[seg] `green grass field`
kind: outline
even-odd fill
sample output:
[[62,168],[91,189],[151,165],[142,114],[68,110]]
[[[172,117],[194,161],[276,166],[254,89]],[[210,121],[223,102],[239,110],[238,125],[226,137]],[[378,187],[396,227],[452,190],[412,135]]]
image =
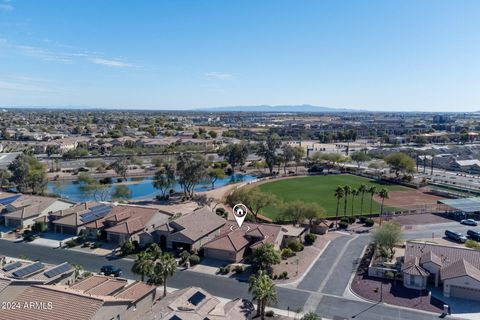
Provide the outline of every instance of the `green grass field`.
[[[338,185],[349,185],[353,188],[358,188],[362,183],[368,186],[375,185],[377,189],[386,188],[390,191],[397,191],[408,190],[408,188],[397,185],[384,185],[371,180],[356,176],[344,174],[345,175],[332,175],[320,176],[302,177],[271,182],[263,184],[257,187],[264,192],[273,194],[284,202],[289,202],[297,200],[308,202],[315,202],[322,206],[326,211],[328,216],[335,216],[337,199],[334,196],[334,192]],[[262,214],[274,220],[280,217],[280,209],[273,207],[268,207],[262,210]],[[365,193],[363,214],[370,214],[370,194]],[[354,203],[354,214],[360,214],[361,196],[356,196]],[[373,213],[380,213],[380,204],[373,200]],[[351,195],[349,195],[347,209],[347,215],[351,215]],[[344,199],[341,199],[341,203],[339,212],[339,216],[343,216],[344,208]]]

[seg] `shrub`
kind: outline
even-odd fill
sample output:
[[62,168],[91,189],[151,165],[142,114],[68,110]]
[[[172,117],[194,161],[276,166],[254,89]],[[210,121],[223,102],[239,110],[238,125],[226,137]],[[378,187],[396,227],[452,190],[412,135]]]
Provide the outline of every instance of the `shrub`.
[[231,269],[230,265],[228,265],[224,267],[225,274],[226,274],[230,273]]
[[365,226],[370,227],[372,227],[374,224],[374,220],[370,218],[369,218],[365,220]]
[[67,247],[71,248],[76,246],[77,244],[75,240],[73,239],[71,239],[67,241],[66,241],[65,245],[66,243]]
[[281,252],[282,258],[283,260],[284,258],[284,260],[295,255],[295,254],[292,249],[288,248],[284,248],[283,250],[282,248],[282,254]]
[[303,244],[299,243],[301,242],[297,240],[291,240],[288,244],[288,249],[289,247],[292,251],[297,252],[302,251],[304,248]]
[[278,279],[287,279],[288,277],[288,273],[287,271],[283,271],[278,277]]
[[355,222],[356,220],[356,218],[354,217],[350,217],[352,216],[348,217],[348,222],[351,224]]
[[339,228],[342,229],[347,229],[348,227],[348,222],[341,221],[338,225]]
[[330,229],[334,228],[335,224],[336,223],[332,222],[329,224],[329,229]]
[[342,222],[349,223],[349,218],[347,217],[343,217],[339,220]]
[[368,217],[363,216],[360,216],[359,219],[360,223],[364,224],[366,222],[367,218]]
[[185,261],[190,258],[190,254],[187,250],[183,250],[180,254],[179,256],[181,257],[182,261]]
[[238,274],[241,273],[243,273],[245,269],[243,265],[236,265],[234,268],[234,272]]
[[310,233],[305,236],[305,244],[310,245],[312,245],[315,241],[317,237],[315,234]]
[[268,317],[274,317],[275,315],[275,314],[273,310],[269,310],[265,312],[265,316]]
[[33,227],[33,228],[36,232],[40,232],[42,233],[46,231],[47,231],[47,224],[46,226],[45,222],[36,222]]
[[466,247],[478,250],[480,250],[480,244],[473,240],[467,240],[465,243],[465,245]]
[[218,207],[215,211],[217,215],[222,216],[225,214],[225,209],[221,207],[219,209]]
[[121,249],[120,249],[123,255],[127,255],[133,253],[135,249],[135,248],[134,244],[130,241],[126,241],[122,244]]
[[199,256],[194,254],[195,255],[190,255],[189,257],[189,261],[191,265],[195,265],[199,263],[200,262],[200,258]]
[[306,313],[301,319],[302,320],[321,320],[322,318],[316,314],[312,312],[308,312],[310,313]]

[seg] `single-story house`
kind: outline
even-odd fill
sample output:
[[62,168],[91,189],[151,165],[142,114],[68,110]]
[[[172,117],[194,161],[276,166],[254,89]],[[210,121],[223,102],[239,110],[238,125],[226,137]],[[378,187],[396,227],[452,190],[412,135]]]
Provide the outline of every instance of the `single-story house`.
[[151,233],[155,242],[160,243],[160,246],[165,249],[195,251],[200,249],[205,244],[220,234],[220,230],[225,224],[226,220],[220,217],[206,208],[201,208],[159,226]]
[[129,205],[118,205],[112,207],[112,210],[102,218],[86,224],[86,232],[88,237],[96,238],[98,234],[104,232],[107,241],[120,244],[128,240],[133,241],[140,241],[140,234],[145,233],[149,233],[155,230],[155,228],[166,223],[171,216],[165,212],[161,212],[156,208],[143,206]]
[[72,207],[52,212],[49,216],[51,228],[54,232],[58,233],[74,235],[78,235],[81,231],[85,229],[85,225],[95,220],[101,219],[106,214],[111,211],[111,206],[107,204],[102,204],[95,202],[83,202]]
[[405,252],[404,263],[402,268],[404,279],[404,286],[416,289],[425,289],[428,281],[436,286],[443,285],[443,294],[447,297],[455,297],[473,300],[480,301],[480,251],[468,248],[442,245],[415,241],[407,241],[405,247]]
[[[12,194],[9,198],[4,198],[0,201],[4,206],[2,217],[5,223],[5,226],[13,228],[30,228],[37,222],[45,222],[45,217],[52,212],[72,207],[73,203],[66,200],[48,197],[16,194]],[[10,203],[8,199],[13,199]]]
[[211,258],[231,262],[239,262],[246,256],[252,253],[258,247],[266,243],[272,243],[278,250],[283,242],[283,238],[282,227],[277,225],[249,223],[244,223],[240,229],[235,221],[228,221],[222,228],[219,235],[204,245],[204,256]]

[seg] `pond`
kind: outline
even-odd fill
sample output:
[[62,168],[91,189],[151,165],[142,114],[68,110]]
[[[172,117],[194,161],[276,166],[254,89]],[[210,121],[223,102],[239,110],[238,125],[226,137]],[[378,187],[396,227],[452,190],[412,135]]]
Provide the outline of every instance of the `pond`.
[[[116,191],[114,190],[120,186],[124,188],[128,188],[130,195],[128,198],[133,200],[152,199],[161,192],[152,186],[153,177],[146,177],[144,178],[128,178],[126,182],[120,183],[113,183],[109,185],[110,194]],[[83,184],[76,181],[50,181],[47,187],[49,193],[57,194],[63,198],[74,201],[79,202],[95,200],[93,195],[82,187]],[[215,188],[218,188],[228,184],[240,182],[247,182],[255,179],[256,177],[244,174],[237,173],[222,179],[218,179],[215,183]],[[210,183],[200,183],[195,189],[195,191],[207,191],[212,189]],[[176,191],[182,191],[181,187],[177,182],[172,189]],[[113,178],[113,182],[117,182],[117,178]]]

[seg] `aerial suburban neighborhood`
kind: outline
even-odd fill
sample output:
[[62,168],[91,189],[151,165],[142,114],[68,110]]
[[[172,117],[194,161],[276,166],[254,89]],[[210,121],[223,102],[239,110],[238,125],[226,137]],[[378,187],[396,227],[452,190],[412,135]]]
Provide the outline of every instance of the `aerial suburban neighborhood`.
[[479,1],[395,1],[273,0],[251,1],[186,0],[176,1],[42,1],[0,0],[0,320],[347,320],[389,320],[480,319],[480,80]]

